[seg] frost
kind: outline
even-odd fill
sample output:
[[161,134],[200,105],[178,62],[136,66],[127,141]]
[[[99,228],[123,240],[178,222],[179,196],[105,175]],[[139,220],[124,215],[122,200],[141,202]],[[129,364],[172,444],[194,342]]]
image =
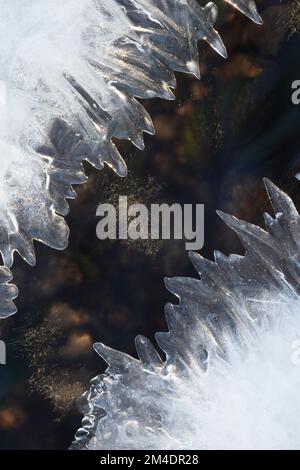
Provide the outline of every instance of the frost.
[[291,199],[266,179],[265,183],[276,217],[265,214],[266,230],[222,213],[221,217],[238,235],[245,249],[245,256],[215,254],[215,262],[204,259],[199,254],[191,253],[190,257],[202,279],[180,278],[167,279],[166,286],[179,298],[179,305],[166,305],[166,315],[169,331],[155,335],[158,345],[165,354],[164,361],[149,340],[141,336],[135,339],[139,360],[100,344],[95,344],[95,350],[109,365],[106,373],[92,379],[90,390],[80,399],[80,406],[85,415],[72,447],[77,449],[300,449],[300,405],[298,395],[300,384],[300,300],[299,296],[300,256],[300,217]]
[[[173,71],[187,72],[199,76],[197,41],[206,40],[219,53],[225,57],[226,50],[218,34],[213,27],[217,13],[217,7],[211,3],[202,8],[193,0],[63,0],[0,0],[0,214],[0,250],[5,266],[12,267],[15,250],[31,265],[35,264],[33,240],[38,240],[56,249],[66,248],[69,231],[64,218],[69,209],[66,199],[76,197],[72,185],[87,181],[82,162],[86,160],[100,170],[106,163],[122,176],[126,175],[126,166],[111,139],[113,137],[129,139],[139,148],[144,148],[143,133],[154,133],[151,120],[145,109],[135,98],[154,98],[174,99],[172,91],[176,84]],[[256,22],[262,22],[252,1],[240,0],[233,4]]]

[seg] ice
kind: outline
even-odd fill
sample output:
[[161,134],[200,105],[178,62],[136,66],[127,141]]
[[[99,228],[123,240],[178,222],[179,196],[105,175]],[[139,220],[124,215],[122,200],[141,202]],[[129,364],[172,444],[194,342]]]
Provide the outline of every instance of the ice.
[[166,286],[179,298],[179,305],[166,305],[166,315],[169,331],[157,334],[156,339],[162,354],[142,335],[135,340],[139,360],[98,343],[93,348],[110,365],[105,373],[94,378],[90,388],[80,400],[80,407],[85,415],[72,447],[80,449],[300,449],[300,405],[298,394],[300,383],[300,217],[291,199],[268,180],[264,180],[275,214],[275,218],[265,214],[266,230],[222,213],[221,217],[238,235],[245,250],[245,256],[215,254],[215,262],[202,258],[199,254],[191,253],[190,258],[202,279],[182,278],[166,279]]
[[250,18],[252,21],[258,24],[262,24],[262,19],[260,15],[258,14],[255,2],[252,0],[224,0],[228,3]]
[[8,268],[4,267],[0,267],[0,319],[10,316],[16,312],[16,308],[13,302],[13,300],[17,297],[18,293],[16,286],[8,283],[12,278],[12,274]]
[[[203,8],[193,0],[42,0],[0,0],[0,223],[0,250],[5,266],[12,267],[14,252],[18,252],[29,264],[35,265],[33,240],[38,240],[56,249],[64,249],[67,244],[69,231],[64,218],[69,209],[66,199],[76,197],[72,185],[86,182],[83,159],[100,170],[106,163],[121,176],[127,175],[125,163],[111,139],[113,137],[129,139],[139,148],[144,148],[143,133],[154,133],[150,116],[136,98],[175,98],[172,91],[176,85],[174,70],[200,76],[197,43],[201,39],[208,42],[217,52],[226,58],[226,51],[221,39],[213,27],[217,13],[216,5],[209,3]],[[238,3],[240,9],[257,21],[254,4],[243,0]]]

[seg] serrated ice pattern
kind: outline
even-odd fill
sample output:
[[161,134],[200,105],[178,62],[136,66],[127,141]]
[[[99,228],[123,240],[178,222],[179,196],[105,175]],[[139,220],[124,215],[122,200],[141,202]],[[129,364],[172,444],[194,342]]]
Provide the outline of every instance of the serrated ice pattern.
[[158,345],[165,355],[164,359],[148,339],[141,336],[135,340],[139,360],[98,343],[93,347],[109,366],[105,373],[94,378],[89,389],[80,400],[80,407],[85,416],[72,447],[80,449],[300,449],[300,403],[298,395],[300,378],[300,217],[291,199],[268,180],[264,180],[276,217],[265,214],[266,230],[223,213],[219,213],[225,223],[237,233],[245,250],[245,256],[215,254],[215,261],[210,261],[195,253],[189,255],[201,279],[183,278],[167,279],[166,286],[179,298],[179,305],[166,305],[166,315],[169,331],[155,335]]
[[[122,176],[126,176],[126,166],[111,137],[129,139],[139,148],[144,148],[143,133],[154,133],[150,116],[136,98],[174,98],[172,90],[176,85],[174,70],[199,75],[197,41],[205,40],[219,53],[226,58],[226,50],[214,26],[218,8],[211,2],[202,8],[195,0],[45,0],[0,0],[0,251],[5,265],[11,268],[16,251],[30,264],[35,265],[34,240],[38,240],[56,249],[63,249],[67,246],[69,230],[64,218],[69,209],[66,199],[76,197],[72,185],[85,182],[84,159],[100,170],[106,163]],[[241,0],[234,5],[259,24],[260,18],[252,1]]]

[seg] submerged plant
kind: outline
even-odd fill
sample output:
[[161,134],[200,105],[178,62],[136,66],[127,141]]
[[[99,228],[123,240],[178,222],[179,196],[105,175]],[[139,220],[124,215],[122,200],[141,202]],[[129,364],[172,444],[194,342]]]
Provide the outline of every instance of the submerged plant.
[[94,346],[96,351],[109,365],[107,371],[92,380],[90,390],[80,399],[80,407],[85,415],[72,447],[80,449],[300,449],[300,408],[298,393],[300,382],[300,282],[300,217],[291,199],[268,180],[264,180],[276,217],[265,214],[266,230],[223,213],[218,213],[226,224],[237,233],[245,250],[245,256],[215,254],[214,263],[193,252],[189,256],[202,279],[181,278],[167,279],[166,286],[179,298],[179,305],[166,305],[166,315],[169,331],[155,335],[158,345],[165,355],[164,360],[149,340],[142,336],[137,337],[136,344],[139,360],[98,343]]
[[[14,252],[18,252],[29,264],[35,265],[34,240],[38,240],[56,249],[65,249],[69,231],[64,218],[69,209],[66,199],[76,197],[72,185],[83,183],[87,179],[83,165],[84,159],[100,170],[105,163],[122,176],[126,176],[126,166],[113,141],[113,137],[131,140],[139,149],[144,147],[143,132],[153,133],[154,129],[149,115],[136,98],[174,98],[172,90],[177,85],[173,71],[189,72],[200,77],[197,44],[198,40],[205,40],[220,54],[226,58],[225,47],[214,27],[218,8],[211,2],[202,8],[195,0],[66,0],[0,0],[0,117],[0,152],[1,158],[0,181],[0,250],[5,266],[12,267]],[[228,1],[258,24],[262,22],[252,0]],[[13,313],[4,309],[1,315]]]

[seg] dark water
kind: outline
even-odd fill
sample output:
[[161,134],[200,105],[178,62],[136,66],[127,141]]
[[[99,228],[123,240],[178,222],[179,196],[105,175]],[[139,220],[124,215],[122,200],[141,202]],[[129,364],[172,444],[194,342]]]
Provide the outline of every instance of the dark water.
[[100,201],[115,202],[118,195],[126,195],[133,201],[149,204],[153,202],[205,203],[205,245],[202,254],[211,258],[214,248],[227,252],[242,252],[235,236],[216,218],[215,209],[221,209],[255,223],[262,224],[262,212],[270,209],[261,179],[266,175],[291,195],[300,208],[300,188],[293,176],[299,169],[299,138],[300,108],[291,103],[291,82],[300,78],[300,37],[296,34],[291,35],[286,25],[293,4],[260,3],[262,9],[266,8],[264,27],[258,27],[231,10],[226,9],[220,24],[230,58],[225,62],[201,44],[200,49],[203,74],[201,82],[190,77],[178,76],[177,102],[150,101],[146,105],[155,123],[157,136],[146,138],[146,150],[142,153],[126,143],[119,144],[129,168],[129,177],[122,181],[107,168],[99,174],[89,167],[90,181],[78,190],[78,198],[71,202],[71,212],[67,219],[71,230],[69,248],[63,252],[56,252],[37,244],[37,266],[31,269],[18,259],[15,270],[15,279],[20,291],[17,315],[1,323],[0,336],[8,344],[7,365],[0,368],[0,449],[67,449],[81,420],[76,407],[76,398],[87,388],[89,379],[104,370],[105,365],[92,350],[92,342],[100,341],[134,355],[134,338],[138,333],[153,338],[154,331],[166,329],[163,313],[165,303],[173,299],[164,286],[163,277],[194,275],[183,243],[178,241],[150,242],[99,241],[96,236],[96,207]]

